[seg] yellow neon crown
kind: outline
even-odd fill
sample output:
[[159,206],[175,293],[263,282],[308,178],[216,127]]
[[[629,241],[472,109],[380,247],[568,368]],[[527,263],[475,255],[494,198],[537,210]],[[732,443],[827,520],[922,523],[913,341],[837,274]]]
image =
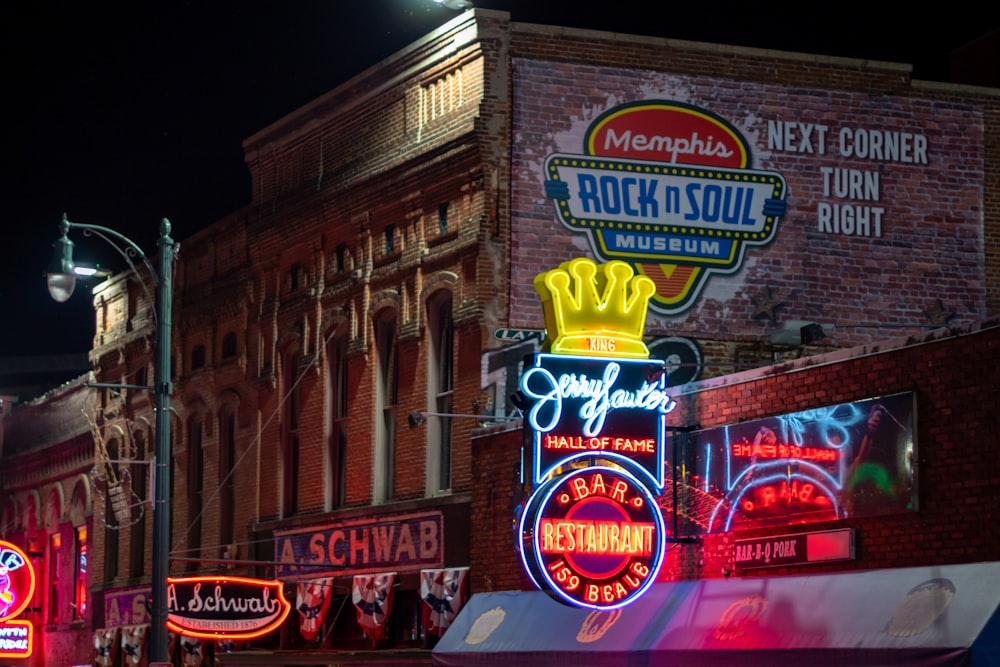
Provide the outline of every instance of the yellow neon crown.
[[534,288],[541,298],[547,334],[546,346],[551,353],[633,358],[649,358],[649,351],[642,339],[649,300],[655,292],[655,283],[647,276],[637,275],[627,262],[615,260],[599,265],[587,258],[578,258],[562,264],[559,268],[539,274],[534,280]]

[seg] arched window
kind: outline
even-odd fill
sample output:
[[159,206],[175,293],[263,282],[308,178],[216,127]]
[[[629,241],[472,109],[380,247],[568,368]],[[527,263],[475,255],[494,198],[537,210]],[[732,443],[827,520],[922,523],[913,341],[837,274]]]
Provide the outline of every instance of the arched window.
[[329,508],[343,507],[346,497],[346,457],[348,414],[347,335],[337,335],[328,344],[327,357],[328,361],[327,382],[328,409],[330,428],[328,436],[327,464],[328,478],[327,485],[328,493],[327,504]]
[[[112,582],[118,576],[119,556],[119,536],[117,524],[110,494],[106,488],[105,492],[104,525],[105,546],[104,563],[104,582]],[[119,445],[117,440],[113,439],[107,442],[105,449],[109,459],[113,461],[119,459]]]
[[301,352],[296,344],[287,348],[282,356],[282,394],[284,398],[282,405],[282,428],[281,432],[282,456],[282,487],[281,491],[282,507],[282,516],[287,517],[297,513],[297,485],[299,474],[299,430],[301,411],[301,398],[299,388],[299,370],[301,362]]
[[86,615],[88,600],[88,586],[87,582],[88,560],[88,534],[86,522],[87,508],[87,492],[84,482],[77,482],[72,493],[70,507],[70,514],[74,528],[74,542],[73,591],[71,613],[71,621],[82,621]]
[[[200,555],[202,529],[203,477],[203,423],[201,414],[195,414],[188,420],[187,429],[187,457],[188,469],[186,494],[187,492],[188,509],[187,526],[182,543],[186,545],[190,557],[195,558]],[[198,562],[192,561],[187,564],[189,571],[197,568]]]
[[226,407],[220,412],[219,420],[219,543],[224,546],[233,542],[234,536],[235,506],[235,476],[234,469],[236,457],[236,416],[234,408]]
[[[454,340],[451,291],[439,290],[427,300],[427,319],[429,336],[427,381],[429,411],[444,414],[453,413],[454,367]],[[427,424],[427,493],[432,494],[451,489],[452,480],[452,418],[439,416],[429,420]]]
[[395,452],[395,420],[398,397],[398,349],[396,313],[391,309],[384,309],[374,323],[377,362],[376,371],[376,409],[373,502],[377,504],[391,500],[393,496]]
[[289,292],[295,292],[305,287],[307,282],[307,272],[305,266],[300,263],[295,263],[290,268],[288,274],[288,288]]
[[191,370],[197,370],[202,368],[205,366],[206,354],[206,350],[204,345],[199,344],[192,349],[191,360]]
[[[134,522],[130,529],[129,560],[129,576],[133,578],[141,577],[144,573],[146,540],[145,534],[148,506],[139,504],[132,508]],[[143,431],[137,430],[134,434],[134,459],[137,463],[132,466],[132,488],[140,496],[140,500],[145,500],[147,495],[148,477],[148,466],[142,463],[146,460],[146,439]]]
[[229,332],[223,337],[221,347],[221,353],[222,359],[227,360],[237,356],[237,335],[233,332]]

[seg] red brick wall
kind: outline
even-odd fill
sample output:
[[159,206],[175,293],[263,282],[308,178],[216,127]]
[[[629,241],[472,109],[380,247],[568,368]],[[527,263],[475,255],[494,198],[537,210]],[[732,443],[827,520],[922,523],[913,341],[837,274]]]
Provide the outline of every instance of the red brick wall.
[[[858,558],[850,562],[769,569],[771,575],[1000,560],[1000,459],[996,456],[1000,419],[993,400],[1000,388],[996,359],[1000,357],[1000,325],[994,322],[986,328],[950,332],[943,336],[904,340],[870,347],[855,348],[690,385],[687,394],[677,396],[679,408],[667,418],[670,424],[696,423],[705,428],[907,391],[916,392],[919,510],[912,513],[818,523],[775,529],[704,535],[696,544],[671,545],[660,579],[683,580],[749,574],[734,567],[733,540],[759,536],[849,527],[856,529]],[[508,431],[474,441],[472,521],[483,528],[473,534],[470,580],[479,592],[490,582],[495,590],[528,588],[515,549],[514,508],[523,495],[514,475],[519,465],[520,431]]]

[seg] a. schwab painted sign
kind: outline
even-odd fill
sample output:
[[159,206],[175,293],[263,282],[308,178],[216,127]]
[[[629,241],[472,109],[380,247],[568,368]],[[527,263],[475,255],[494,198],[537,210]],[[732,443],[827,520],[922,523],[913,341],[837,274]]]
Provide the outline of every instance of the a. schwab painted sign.
[[598,266],[588,258],[576,258],[534,279],[546,319],[546,341],[522,375],[520,387],[526,402],[525,429],[531,432],[534,489],[519,516],[519,551],[527,574],[538,587],[565,604],[600,610],[616,609],[634,601],[654,583],[662,564],[666,536],[664,522],[653,492],[663,489],[665,417],[676,405],[666,392],[662,361],[651,359],[642,338],[646,311],[655,286],[624,262],[614,261]]
[[404,515],[381,517],[374,520],[349,521],[333,525],[275,532],[275,549],[278,561],[277,576],[286,580],[305,579],[326,574],[347,575],[384,571],[388,569],[399,572],[416,571],[426,568],[441,567],[443,563],[443,520],[440,512],[427,512]]
[[[539,327],[538,303],[529,280],[553,265],[588,253],[595,261],[624,260],[657,284],[648,323],[651,328],[716,331],[728,336],[762,334],[754,300],[768,287],[788,318],[824,321],[922,323],[938,297],[961,317],[985,309],[985,267],[982,238],[984,160],[982,108],[975,105],[898,96],[783,85],[519,58],[514,67],[515,124],[513,148],[512,236],[520,251],[512,255],[511,328]],[[866,341],[878,331],[838,326],[833,335],[848,342]],[[897,285],[920,285],[920,289],[902,297]],[[537,207],[539,196],[548,196],[551,207]],[[581,86],[578,82],[597,80],[601,86]],[[891,282],[879,277],[891,270]]]

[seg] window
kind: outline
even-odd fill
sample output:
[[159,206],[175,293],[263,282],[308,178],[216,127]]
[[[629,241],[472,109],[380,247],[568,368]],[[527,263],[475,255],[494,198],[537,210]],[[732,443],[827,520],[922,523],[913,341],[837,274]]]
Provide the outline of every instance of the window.
[[229,332],[222,338],[221,353],[223,359],[231,359],[237,355],[237,338],[235,332]]
[[[188,513],[185,535],[186,539],[182,539],[182,543],[186,544],[191,557],[197,557],[201,548],[203,485],[203,451],[202,447],[203,433],[202,415],[196,414],[189,419],[188,424],[187,460],[188,464],[187,487]],[[196,569],[198,562],[190,561],[187,565],[189,570]]]
[[54,533],[49,536],[48,601],[48,609],[47,622],[51,624],[60,623],[60,572],[62,567],[61,544],[61,537],[59,533]]
[[301,408],[301,400],[298,384],[299,376],[298,371],[301,361],[301,354],[296,346],[286,351],[283,357],[282,382],[282,394],[284,398],[282,406],[282,515],[286,517],[297,513],[297,481],[299,474],[299,424]]
[[329,405],[328,406],[331,428],[328,438],[328,506],[332,508],[344,506],[346,495],[346,456],[348,408],[347,361],[347,335],[338,335],[330,341],[327,356],[329,365],[327,374]]
[[220,514],[219,541],[222,546],[232,543],[234,538],[235,491],[234,487],[235,441],[236,420],[234,409],[226,408],[221,413],[219,419],[219,510]]
[[384,234],[384,252],[388,255],[395,252],[395,243],[394,245],[396,227],[392,224],[388,224],[385,229]]
[[341,273],[346,270],[347,248],[347,244],[341,243],[336,246],[335,261],[335,268],[337,273]]
[[375,339],[377,359],[376,398],[376,408],[373,503],[379,504],[391,499],[393,494],[395,446],[395,419],[398,396],[398,384],[397,380],[398,366],[397,356],[398,348],[395,313],[386,310],[375,322]]
[[197,345],[192,349],[191,362],[191,370],[197,370],[202,368],[205,366],[206,352],[204,345]]
[[294,292],[304,287],[306,282],[306,274],[305,267],[300,263],[296,263],[290,268],[288,276],[288,285],[289,291]]
[[[109,490],[105,487],[105,504],[103,516],[105,543],[104,568],[104,582],[112,582],[118,575],[119,555],[119,535],[113,507]],[[117,440],[111,439],[106,446],[106,450],[109,460],[115,460],[119,458],[119,448]]]
[[448,219],[449,203],[441,203],[438,208],[438,229],[439,233],[444,233],[448,231]]
[[88,601],[87,576],[88,555],[87,534],[87,529],[85,525],[76,527],[75,532],[75,543],[74,584],[72,621],[84,620]]
[[[430,335],[428,361],[428,401],[431,412],[449,414],[453,412],[454,367],[453,358],[454,347],[451,293],[441,289],[427,300],[428,327]],[[452,418],[439,416],[427,421],[427,489],[430,494],[451,489],[452,439]]]
[[[144,574],[146,541],[145,537],[146,519],[146,507],[139,502],[132,509],[133,524],[130,529],[129,562],[129,576],[133,578],[140,577]],[[147,495],[148,477],[148,466],[143,464],[146,456],[146,440],[143,431],[136,431],[134,435],[135,450],[134,454],[137,464],[132,467],[133,478],[132,482],[134,491],[142,498]]]

